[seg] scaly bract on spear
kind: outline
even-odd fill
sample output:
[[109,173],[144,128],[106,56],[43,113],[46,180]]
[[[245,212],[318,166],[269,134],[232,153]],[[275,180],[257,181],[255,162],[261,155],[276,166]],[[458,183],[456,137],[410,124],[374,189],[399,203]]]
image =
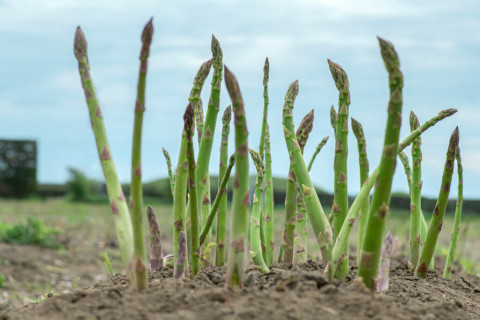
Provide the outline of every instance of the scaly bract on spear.
[[231,243],[229,249],[228,262],[225,287],[243,287],[243,273],[245,249],[247,245],[248,219],[249,195],[249,172],[248,149],[248,132],[245,114],[244,103],[237,80],[231,71],[225,65],[225,80],[228,92],[232,102],[234,116],[235,134],[235,173],[233,185],[233,190],[232,213],[230,235]]

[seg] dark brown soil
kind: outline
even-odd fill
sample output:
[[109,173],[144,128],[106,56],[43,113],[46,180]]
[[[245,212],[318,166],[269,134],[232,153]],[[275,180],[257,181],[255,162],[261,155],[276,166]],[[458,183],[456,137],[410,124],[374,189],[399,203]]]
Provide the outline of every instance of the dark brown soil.
[[351,276],[346,283],[338,282],[329,285],[322,274],[321,266],[314,261],[297,266],[284,264],[272,266],[270,273],[263,275],[252,268],[245,271],[245,288],[232,290],[224,288],[225,268],[210,267],[204,270],[194,278],[178,281],[172,278],[172,269],[168,267],[150,274],[150,288],[142,293],[135,292],[130,286],[125,276],[118,274],[85,289],[77,289],[70,293],[52,296],[42,302],[0,313],[0,320],[31,319],[187,319],[380,319],[449,319],[480,319],[480,278],[466,275],[455,280],[445,280],[435,271],[429,273],[427,279],[419,279],[412,276],[404,262],[393,261],[390,279],[390,289],[385,293],[373,295],[353,279],[356,270],[352,267]]

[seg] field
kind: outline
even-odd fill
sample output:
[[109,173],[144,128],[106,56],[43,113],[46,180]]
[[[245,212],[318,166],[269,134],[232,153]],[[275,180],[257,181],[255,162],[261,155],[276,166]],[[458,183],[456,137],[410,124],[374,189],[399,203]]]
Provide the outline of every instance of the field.
[[[13,200],[2,200],[0,208],[1,223],[5,225],[25,224],[28,218],[34,217],[40,220],[46,228],[54,228],[58,233],[52,236],[59,243],[59,248],[47,248],[35,245],[22,245],[10,243],[0,243],[0,275],[3,279],[0,297],[0,311],[23,305],[31,305],[52,296],[56,296],[65,292],[74,292],[87,287],[92,287],[94,283],[109,278],[109,272],[104,261],[105,251],[110,258],[114,273],[123,272],[109,205],[105,203],[74,203],[59,197],[59,199],[19,201]],[[468,225],[468,234],[464,244],[460,240],[459,247],[461,265],[455,266],[452,278],[457,280],[469,274],[477,274],[480,266],[480,217],[467,215],[463,226]],[[388,222],[388,229],[399,238],[400,245],[396,255],[404,258],[407,253],[408,223],[408,211],[393,211]],[[453,221],[452,215],[447,215],[437,250],[436,257],[445,257]],[[161,226],[170,226],[172,222],[171,205],[153,201],[145,203],[151,204],[157,212]],[[162,245],[166,254],[172,253],[172,230],[161,230]],[[283,206],[277,206],[275,212],[276,234],[281,234],[284,211]],[[309,257],[315,260],[319,252],[315,241],[312,237],[309,241]],[[436,270],[443,271],[443,258],[437,258]],[[356,237],[356,229],[354,229],[350,237]],[[355,253],[354,247],[350,252]]]

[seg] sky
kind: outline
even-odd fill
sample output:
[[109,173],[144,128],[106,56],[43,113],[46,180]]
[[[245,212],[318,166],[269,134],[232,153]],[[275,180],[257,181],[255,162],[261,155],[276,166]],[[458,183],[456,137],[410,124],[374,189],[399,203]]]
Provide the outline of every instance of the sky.
[[[295,104],[294,119],[296,123],[313,108],[316,122],[305,151],[307,162],[321,138],[331,136],[310,172],[314,183],[329,192],[333,191],[333,132],[329,120],[330,105],[337,105],[338,94],[328,68],[327,58],[340,64],[348,74],[351,92],[350,116],[363,123],[371,169],[379,163],[383,143],[389,93],[388,78],[380,53],[377,36],[392,41],[399,55],[405,84],[401,138],[409,133],[408,114],[413,109],[422,123],[446,108],[458,108],[458,113],[423,134],[423,196],[434,197],[438,194],[449,136],[455,127],[459,126],[464,172],[464,195],[468,198],[480,198],[480,78],[480,37],[480,7],[475,0],[443,1],[328,1],[324,0],[230,1],[133,1],[0,0],[0,138],[38,140],[38,182],[43,183],[64,183],[68,178],[68,167],[78,168],[94,179],[103,179],[73,50],[73,40],[76,27],[81,26],[87,38],[91,69],[119,178],[124,182],[129,182],[134,108],[141,42],[140,35],[144,25],[152,16],[155,29],[148,71],[142,154],[143,181],[148,181],[168,175],[161,147],[168,149],[176,165],[183,122],[182,118],[194,77],[200,64],[211,57],[210,44],[212,33],[221,43],[225,63],[238,79],[245,103],[250,145],[258,149],[263,106],[263,62],[268,55],[270,63],[270,105],[268,117],[272,138],[273,175],[286,178],[289,161],[282,130],[281,115],[285,93],[290,83],[298,79],[301,88]],[[349,136],[349,191],[353,196],[359,189],[358,156],[355,139],[352,132]],[[393,184],[393,191],[408,192],[407,181],[399,162]],[[231,102],[223,83],[216,132],[221,130],[221,113]],[[215,137],[210,169],[213,174],[218,172],[219,134]],[[209,76],[201,97],[208,102],[210,87]],[[456,197],[456,175],[451,196]],[[233,152],[233,133],[230,148]]]

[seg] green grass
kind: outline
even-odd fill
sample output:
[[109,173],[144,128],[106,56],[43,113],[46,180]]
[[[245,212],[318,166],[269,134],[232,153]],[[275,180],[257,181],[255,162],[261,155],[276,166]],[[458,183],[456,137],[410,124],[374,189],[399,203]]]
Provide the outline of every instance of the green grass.
[[26,222],[13,224],[0,223],[0,241],[8,243],[15,243],[24,245],[28,244],[32,244],[50,248],[57,248],[61,245],[55,240],[55,236],[59,234],[59,230],[52,228],[45,227],[41,220],[35,217],[27,217]]

